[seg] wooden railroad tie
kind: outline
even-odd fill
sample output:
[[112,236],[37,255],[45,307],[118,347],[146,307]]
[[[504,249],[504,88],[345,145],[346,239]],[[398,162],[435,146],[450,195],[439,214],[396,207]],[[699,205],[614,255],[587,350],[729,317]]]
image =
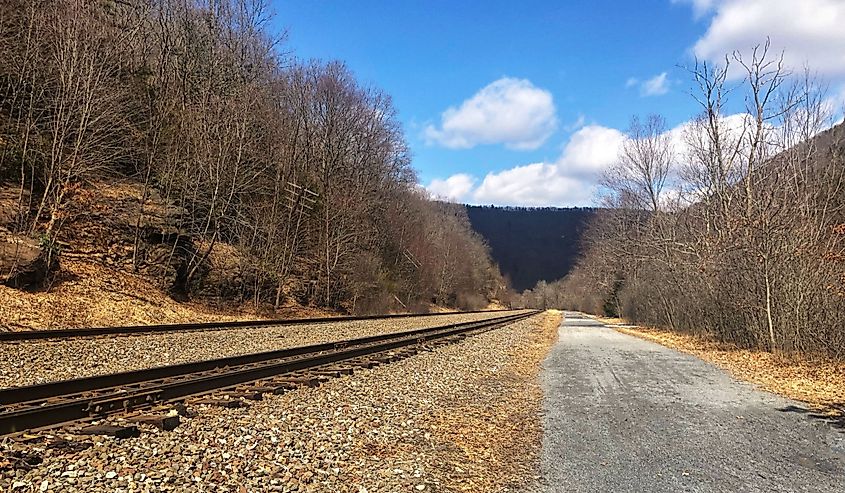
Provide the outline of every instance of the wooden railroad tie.
[[270,382],[270,383],[248,386],[244,387],[243,390],[250,392],[256,392],[272,394],[277,395],[283,394],[288,391],[293,390],[292,386],[282,385],[275,385]]
[[191,404],[206,405],[227,408],[238,408],[245,407],[245,403],[238,399],[205,398],[193,400],[192,399]]
[[144,415],[128,417],[126,420],[132,423],[151,425],[165,431],[171,431],[180,425],[180,418],[178,414],[172,415]]
[[284,377],[278,377],[271,380],[275,383],[288,384],[293,384],[294,386],[317,387],[320,385],[320,380],[316,378],[303,375],[300,375]]
[[263,395],[261,392],[251,391],[230,391],[222,393],[222,395],[227,396],[231,399],[245,399],[249,400],[258,401],[263,400]]
[[110,436],[121,439],[137,437],[140,436],[140,430],[135,426],[121,426],[106,424],[99,425],[91,425],[75,430],[75,433],[85,435],[99,435]]

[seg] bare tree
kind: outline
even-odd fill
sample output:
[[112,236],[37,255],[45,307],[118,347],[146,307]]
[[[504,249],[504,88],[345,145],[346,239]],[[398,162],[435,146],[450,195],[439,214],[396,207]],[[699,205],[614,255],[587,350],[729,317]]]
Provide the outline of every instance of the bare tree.
[[623,143],[618,161],[605,172],[602,182],[615,196],[615,201],[630,208],[657,213],[660,209],[669,172],[675,158],[671,137],[668,133],[664,117],[657,115],[649,115],[645,122],[641,122],[637,117],[632,118],[626,139]]

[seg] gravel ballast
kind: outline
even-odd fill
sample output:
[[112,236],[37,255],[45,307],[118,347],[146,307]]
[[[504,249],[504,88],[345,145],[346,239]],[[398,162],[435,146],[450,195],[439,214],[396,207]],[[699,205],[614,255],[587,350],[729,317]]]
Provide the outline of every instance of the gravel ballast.
[[186,419],[171,433],[145,428],[141,438],[121,440],[105,437],[72,439],[95,442],[91,448],[77,453],[34,450],[43,456],[43,462],[31,470],[6,471],[0,481],[0,489],[22,491],[330,491],[370,492],[419,491],[517,491],[534,478],[538,467],[541,393],[537,377],[540,363],[554,339],[560,315],[547,312],[513,324],[370,370],[356,370],[354,375],[334,379],[317,388],[303,388],[278,396],[270,395],[242,410],[197,406],[195,416]]
[[507,312],[483,312],[467,314],[447,314],[430,316],[271,327],[257,327],[198,332],[170,333],[44,341],[8,342],[0,343],[0,387],[23,386],[81,377],[113,373],[282,349],[299,346],[449,324],[481,320],[503,315]]

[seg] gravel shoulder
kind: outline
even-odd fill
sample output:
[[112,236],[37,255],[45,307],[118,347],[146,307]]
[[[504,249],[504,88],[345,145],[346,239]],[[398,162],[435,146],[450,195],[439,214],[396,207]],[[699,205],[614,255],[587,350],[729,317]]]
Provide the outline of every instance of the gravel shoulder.
[[711,492],[736,491],[845,492],[845,435],[822,420],[809,419],[795,402],[763,391],[733,379],[721,370],[693,356],[614,331],[601,323],[569,312],[561,328],[559,340],[544,363],[542,379],[545,393],[541,491],[669,491]]
[[53,341],[0,342],[0,388],[26,385],[182,363],[282,349],[299,346],[442,325],[494,318],[503,313],[448,314],[431,316],[273,327],[260,327],[215,331],[153,334]]
[[550,311],[516,323],[387,365],[332,380],[316,389],[301,389],[278,396],[269,395],[245,409],[197,408],[198,414],[170,433],[147,428],[140,439],[97,438],[90,449],[72,454],[46,451],[43,464],[34,469],[0,477],[0,491],[17,486],[19,491],[347,491],[355,492],[438,491],[517,491],[534,476],[539,465],[541,391],[538,378],[539,366],[554,340],[560,316]]

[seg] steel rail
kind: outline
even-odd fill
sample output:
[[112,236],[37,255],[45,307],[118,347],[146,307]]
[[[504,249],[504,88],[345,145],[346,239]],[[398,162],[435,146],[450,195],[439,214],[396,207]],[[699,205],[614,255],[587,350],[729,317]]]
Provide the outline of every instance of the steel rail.
[[22,341],[92,337],[111,335],[128,335],[190,331],[208,331],[234,329],[252,327],[261,328],[281,326],[288,326],[342,322],[421,317],[483,313],[496,313],[514,310],[476,310],[472,311],[435,313],[419,313],[378,315],[325,317],[261,320],[172,324],[139,325],[129,326],[111,326],[90,328],[68,329],[43,329],[28,331],[10,331],[0,332],[0,342],[7,341]]
[[429,341],[493,329],[534,315],[538,311],[529,311],[478,321],[460,323],[267,352],[105,375],[0,390],[0,403],[8,408],[0,412],[0,435],[8,434],[121,412],[228,388],[271,377],[319,367]]

